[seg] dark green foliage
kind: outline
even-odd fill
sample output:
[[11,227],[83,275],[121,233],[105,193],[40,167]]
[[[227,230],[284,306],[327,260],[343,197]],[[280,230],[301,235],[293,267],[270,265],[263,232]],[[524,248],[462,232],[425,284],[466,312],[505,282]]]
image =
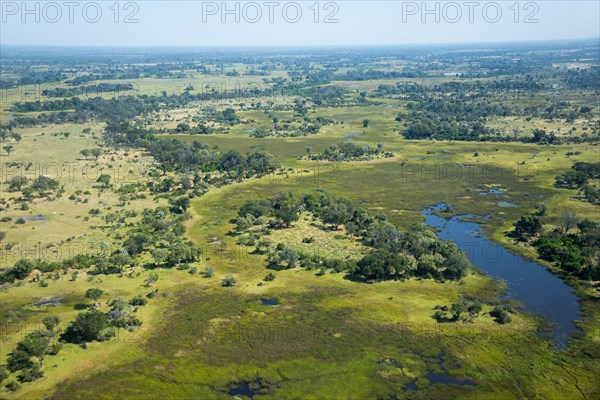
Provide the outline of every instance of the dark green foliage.
[[127,250],[128,254],[134,256],[144,252],[147,248],[153,241],[151,235],[141,232],[131,234],[124,242],[122,247]]
[[110,184],[110,179],[111,179],[110,175],[106,174],[101,174],[96,181],[98,183],[102,184],[104,188],[108,188]]
[[31,356],[26,352],[17,348],[11,352],[8,356],[6,363],[7,367],[9,371],[13,372],[24,369],[29,368],[34,365],[31,360]]
[[59,325],[60,321],[60,319],[58,316],[50,315],[49,316],[45,316],[42,320],[42,322],[44,325],[47,331],[52,332],[54,332],[55,328]]
[[330,147],[320,154],[311,155],[310,158],[316,160],[340,161],[361,160],[366,160],[374,158],[376,156],[384,153],[383,149],[383,145],[379,144],[374,148],[367,144],[361,145],[351,142],[343,142],[341,143]]
[[490,312],[490,316],[492,316],[497,323],[502,324],[511,323],[512,319],[508,311],[505,309],[501,307],[496,307]]
[[[345,225],[347,233],[358,237],[362,236],[363,243],[376,249],[357,262],[303,253],[299,254],[295,249],[280,244],[269,253],[268,260],[270,268],[277,269],[292,268],[298,264],[307,269],[323,268],[340,272],[346,272],[358,278],[370,280],[404,279],[414,276],[430,278],[458,280],[465,277],[471,265],[464,253],[452,242],[439,240],[436,234],[423,225],[416,225],[406,232],[400,232],[383,214],[373,217],[364,209],[354,207],[348,199],[337,199],[324,191],[317,194],[304,194],[298,202],[292,193],[278,195],[271,200],[247,201],[238,212],[238,228],[243,221],[243,231],[253,224],[247,218],[270,216],[276,217],[281,225],[287,226],[299,218],[300,209],[310,211],[324,222],[337,228],[341,225]],[[260,239],[243,237],[239,243],[254,246],[256,239],[260,245],[259,250],[265,247]],[[304,243],[312,243],[308,238]]]
[[32,360],[33,356],[41,362],[50,350],[50,335],[45,332],[36,331],[28,335],[18,343],[15,349],[9,355],[7,359],[7,367],[9,371],[14,372],[20,370],[26,370],[35,369],[36,365]]
[[35,267],[34,262],[25,259],[21,259],[15,263],[13,267],[7,271],[0,277],[0,281],[7,282],[13,282],[17,280],[25,279],[32,272]]
[[147,304],[148,300],[142,296],[141,295],[137,295],[139,296],[136,296],[130,300],[129,304],[133,306],[142,306]]
[[242,205],[238,212],[238,216],[243,217],[250,215],[256,218],[263,216],[269,216],[272,210],[272,205],[271,201],[267,200],[258,200],[256,201],[248,201]]
[[523,216],[514,224],[515,228],[514,232],[516,237],[521,240],[527,240],[527,238],[539,234],[542,230],[543,225],[542,221],[538,215],[532,215]]
[[96,340],[99,338],[100,332],[108,326],[109,320],[108,316],[104,313],[98,310],[93,310],[78,314],[74,321],[69,325],[61,337],[62,340],[71,343],[79,344]]
[[285,226],[289,226],[293,222],[299,220],[299,205],[295,197],[292,193],[288,193],[277,196],[273,200],[273,209],[272,214],[281,224]]
[[544,235],[534,244],[537,248],[540,258],[553,262],[564,271],[584,279],[596,280],[600,279],[600,223],[588,220],[584,220],[577,225],[579,232],[577,233],[568,234],[563,231],[555,230]]
[[18,382],[12,381],[10,382],[8,382],[5,386],[9,391],[14,392],[18,391],[19,390],[21,386]]
[[8,371],[7,371],[3,365],[0,365],[0,383],[7,379],[9,375]]
[[94,301],[98,300],[102,295],[104,293],[103,290],[102,290],[98,288],[89,288],[85,293],[85,297]]
[[9,185],[9,191],[21,191],[28,181],[28,179],[24,176],[15,176],[8,181]]
[[267,282],[275,280],[276,276],[271,272],[270,272],[262,279]]
[[21,369],[21,373],[17,376],[19,381],[23,383],[24,382],[32,382],[39,379],[43,377],[43,373],[40,368],[39,364],[35,364],[30,367],[22,370]]
[[29,188],[33,191],[38,193],[39,197],[44,197],[46,194],[46,192],[52,192],[56,191],[59,187],[59,182],[56,180],[42,175],[37,177],[32,183]]
[[571,169],[556,177],[555,186],[575,190],[579,190],[583,196],[583,199],[595,205],[600,204],[600,189],[592,184],[589,183],[590,179],[595,180],[600,179],[600,162],[591,163],[585,162],[576,162]]
[[174,199],[170,199],[171,207],[171,211],[176,214],[182,214],[187,211],[190,205],[190,200],[188,196],[184,196]]

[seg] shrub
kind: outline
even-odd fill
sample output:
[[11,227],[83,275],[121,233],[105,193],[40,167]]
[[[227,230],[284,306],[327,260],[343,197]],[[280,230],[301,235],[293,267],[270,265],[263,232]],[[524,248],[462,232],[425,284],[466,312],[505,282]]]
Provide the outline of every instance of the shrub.
[[202,273],[202,276],[205,278],[210,278],[214,276],[214,268],[209,266],[208,265]]
[[235,285],[237,281],[236,280],[231,274],[227,274],[223,279],[222,282],[222,286],[227,287],[231,287]]
[[133,306],[142,306],[147,304],[148,300],[140,295],[138,295],[136,296],[130,300],[129,304]]
[[492,316],[497,323],[504,324],[509,323],[513,320],[512,319],[507,311],[501,307],[496,307],[490,312],[490,316]]
[[271,281],[275,280],[276,276],[271,272],[267,274],[263,280],[266,281]]

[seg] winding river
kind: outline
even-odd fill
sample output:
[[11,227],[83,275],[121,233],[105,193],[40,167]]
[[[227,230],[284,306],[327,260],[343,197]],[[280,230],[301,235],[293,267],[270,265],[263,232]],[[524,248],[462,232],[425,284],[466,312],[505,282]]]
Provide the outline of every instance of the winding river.
[[481,230],[481,226],[475,222],[465,221],[466,218],[473,219],[472,215],[458,216],[446,219],[434,214],[434,212],[446,208],[444,203],[421,211],[426,219],[426,224],[438,229],[438,236],[444,240],[452,240],[468,255],[469,259],[474,266],[493,277],[501,279],[509,285],[505,297],[516,300],[522,303],[525,311],[542,316],[552,323],[551,340],[556,347],[563,348],[567,346],[570,335],[577,330],[574,321],[580,318],[580,307],[577,297],[572,288],[561,279],[550,272],[541,264],[528,260],[487,239]]

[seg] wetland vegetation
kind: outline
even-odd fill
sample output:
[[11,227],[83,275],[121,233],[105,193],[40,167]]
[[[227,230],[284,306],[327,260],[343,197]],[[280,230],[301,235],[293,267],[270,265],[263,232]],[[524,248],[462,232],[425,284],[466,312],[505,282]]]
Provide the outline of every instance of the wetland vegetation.
[[567,42],[418,47],[330,48],[219,51],[215,49],[90,49],[76,56],[66,49],[3,48],[1,122],[2,153],[0,307],[0,399],[170,398],[493,399],[499,398],[590,399],[600,396],[597,379],[600,368],[600,220],[598,216],[600,56],[597,40]]

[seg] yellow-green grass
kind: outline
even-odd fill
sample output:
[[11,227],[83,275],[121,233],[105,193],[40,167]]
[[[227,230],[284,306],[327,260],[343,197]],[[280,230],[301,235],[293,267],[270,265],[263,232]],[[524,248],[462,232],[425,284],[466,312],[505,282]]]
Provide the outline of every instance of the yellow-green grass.
[[[281,243],[295,248],[299,251],[308,254],[318,254],[322,256],[328,256],[340,259],[350,259],[355,260],[364,255],[367,249],[363,246],[354,238],[349,237],[343,229],[334,229],[325,225],[309,213],[303,213],[293,227],[273,230],[271,234],[264,236],[275,244]],[[310,239],[309,243],[302,242],[305,239]]]
[[[139,308],[135,315],[144,323],[139,329],[132,333],[120,328],[116,338],[104,343],[90,343],[86,350],[75,344],[65,344],[57,356],[46,356],[43,366],[44,377],[33,384],[26,384],[14,395],[3,390],[1,394],[13,398],[41,398],[48,395],[67,379],[82,378],[91,374],[139,357],[143,357],[140,347],[148,340],[152,331],[161,324],[162,316],[173,300],[173,292],[184,280],[192,284],[205,284],[208,280],[190,276],[186,271],[173,271],[158,271],[159,279],[152,287],[145,287],[144,282],[149,272],[134,273],[132,277],[119,277],[115,275],[92,276],[89,281],[86,274],[81,272],[75,281],[71,279],[71,271],[61,275],[58,280],[48,279],[49,287],[40,287],[36,282],[29,282],[2,292],[1,296],[3,313],[2,322],[3,333],[0,357],[4,360],[9,352],[13,350],[18,341],[31,332],[44,329],[41,321],[45,315],[57,315],[61,320],[60,328],[63,330],[76,315],[81,312],[82,306],[91,306],[94,302],[84,297],[86,289],[94,287],[102,289],[104,293],[98,301],[98,307],[106,312],[109,300],[119,296],[130,299],[136,295],[144,295],[158,289],[157,296],[146,305]],[[62,302],[57,306],[45,305],[38,307],[33,305],[36,301],[62,298]],[[9,311],[17,316],[11,318],[5,318]]]
[[[390,344],[402,339],[392,327],[400,323],[433,324],[432,309],[435,305],[448,305],[464,295],[487,298],[492,287],[489,278],[473,273],[461,284],[413,280],[366,285],[345,280],[342,274],[329,274],[319,277],[312,272],[298,269],[277,272],[275,281],[258,286],[267,272],[264,258],[236,248],[235,238],[227,235],[234,226],[228,222],[246,199],[264,198],[283,190],[301,192],[319,187],[350,198],[355,201],[371,200],[366,208],[390,212],[393,218],[403,226],[421,220],[420,208],[435,202],[440,193],[462,213],[481,206],[478,199],[465,199],[464,184],[438,183],[433,191],[429,181],[412,182],[411,191],[405,186],[389,184],[401,161],[378,161],[368,163],[342,164],[336,174],[317,183],[311,173],[288,177],[279,175],[257,179],[212,191],[194,203],[194,218],[188,235],[206,250],[202,265],[212,265],[216,271],[215,277],[206,282],[210,288],[195,301],[194,295],[177,295],[184,302],[166,316],[171,330],[160,329],[154,332],[143,359],[134,350],[122,353],[129,362],[74,384],[61,392],[73,398],[95,392],[107,397],[135,396],[152,387],[158,395],[223,397],[228,384],[259,375],[275,381],[290,382],[269,396],[283,399],[303,392],[316,397],[365,396],[375,393],[391,393],[433,367],[414,360],[404,350],[394,349]],[[486,383],[478,396],[491,398],[520,392],[524,395],[541,394],[551,399],[564,395],[578,396],[570,374],[579,375],[578,386],[587,392],[593,389],[589,364],[569,358],[567,364],[545,348],[543,342],[531,337],[536,320],[524,313],[516,317],[517,335],[510,327],[498,328],[492,340],[486,327],[497,328],[496,324],[487,316],[479,317],[473,327],[487,333],[470,336],[465,346],[465,326],[458,324],[444,326],[444,353],[463,361],[463,367],[444,366],[458,376],[465,375]],[[214,318],[224,319],[226,325],[239,320],[249,333],[258,329],[248,318],[266,318],[268,322],[302,320],[330,332],[326,340],[302,342],[302,355],[277,349],[289,348],[290,343],[278,343],[267,350],[264,343],[251,342],[253,350],[246,351],[238,342],[223,344],[221,340],[195,347],[191,331],[210,321],[188,324],[185,319],[195,315],[204,316],[202,303],[213,308]],[[436,143],[436,151],[451,149],[454,158],[475,162],[485,156],[480,149],[493,148],[491,144],[476,144],[481,156],[469,156],[472,144]],[[519,194],[531,183],[483,179],[468,183],[468,187],[501,184],[514,199],[527,200]],[[501,160],[504,167],[531,155],[532,145],[501,145],[507,150]],[[441,350],[433,345],[440,342],[422,334],[411,346],[434,357]],[[256,303],[260,297],[277,297],[282,314],[275,318],[273,309]],[[365,339],[383,345],[365,351],[358,360],[348,353],[348,348],[364,347]],[[545,171],[536,191],[559,192],[551,186],[553,172]],[[233,273],[239,282],[233,289],[219,288],[220,279],[227,273]],[[416,154],[424,154],[428,143],[399,141]],[[368,382],[348,387],[339,385],[339,376],[353,381],[360,376],[369,376]],[[336,360],[337,379],[329,378],[327,371],[334,367],[319,356],[329,354]],[[403,360],[400,370],[377,364],[379,359]],[[553,373],[539,372],[532,376],[526,375],[532,362],[543,366]],[[165,271],[166,279],[188,280],[174,271]],[[522,376],[521,388],[517,387],[507,377]],[[226,252],[219,251],[223,246],[210,245],[214,236],[225,245]],[[525,342],[529,343],[526,352],[510,350]],[[411,207],[402,207],[401,198],[416,203]],[[251,361],[257,354],[264,358],[266,363]],[[230,302],[225,300],[232,292],[239,296]],[[127,392],[122,392],[118,382],[126,382]],[[310,388],[293,382],[311,381]],[[390,329],[395,332],[389,342],[385,338]],[[460,395],[467,398],[474,394],[463,390]],[[322,312],[326,321],[314,320]],[[408,326],[413,335],[420,327]],[[518,212],[506,210],[515,219]],[[310,311],[309,303],[321,311]],[[353,191],[353,187],[361,187],[360,194]],[[492,209],[493,205],[485,205],[481,210]],[[174,326],[178,335],[171,338]],[[317,368],[321,374],[311,374]],[[571,159],[563,163],[568,167]],[[221,299],[215,303],[209,299]]]
[[[432,307],[457,302],[463,295],[492,300],[497,291],[489,278],[473,272],[461,283],[409,280],[368,285],[346,280],[341,273],[319,276],[299,268],[276,272],[276,281],[264,283],[266,259],[236,246],[230,221],[245,200],[269,197],[284,189],[300,193],[320,188],[348,198],[373,212],[384,211],[403,228],[423,220],[420,212],[424,207],[444,201],[455,207],[451,214],[478,213],[498,216],[482,223],[492,238],[513,249],[517,246],[505,234],[519,216],[531,211],[538,200],[549,205],[548,223],[558,225],[562,210],[577,210],[580,216],[598,219],[598,208],[573,198],[575,192],[553,187],[554,177],[569,168],[574,161],[598,161],[597,145],[541,146],[520,144],[407,141],[394,132],[397,109],[373,106],[364,108],[326,109],[310,113],[345,122],[324,127],[321,133],[309,137],[253,139],[238,125],[230,135],[175,136],[187,141],[198,140],[224,150],[235,149],[244,153],[262,145],[295,170],[286,175],[275,175],[212,191],[194,203],[194,220],[190,222],[189,236],[205,250],[200,269],[207,265],[215,267],[215,277],[208,280],[179,271],[161,271],[157,287],[172,294],[168,298],[158,297],[141,309],[145,340],[124,344],[117,342],[94,344],[86,350],[68,344],[57,357],[48,357],[44,364],[45,378],[25,386],[13,397],[40,398],[60,387],[59,398],[137,397],[150,391],[158,397],[183,397],[224,398],[227,385],[260,375],[282,385],[265,396],[269,398],[359,398],[396,395],[410,397],[412,393],[398,393],[398,388],[437,367],[429,359],[443,351],[450,360],[443,368],[458,376],[468,376],[480,382],[480,390],[448,388],[448,398],[501,398],[505,397],[580,398],[594,391],[597,360],[582,358],[577,353],[590,340],[600,340],[593,320],[583,322],[584,339],[568,352],[549,352],[547,342],[533,338],[536,319],[526,314],[517,315],[512,326],[500,327],[484,314],[472,324],[444,324],[443,340],[429,333],[418,336],[419,326],[408,326],[411,342],[397,332],[398,323],[433,325]],[[62,315],[65,325],[76,313],[71,305],[82,301],[85,290],[93,285],[107,290],[110,297],[149,292],[141,286],[145,273],[137,278],[101,277],[103,283],[90,283],[81,277],[70,283],[69,274],[43,288],[32,282],[0,293],[3,308],[19,310],[27,327],[33,326],[47,313],[37,314],[29,304],[42,298],[64,296],[68,304],[43,310]],[[38,240],[49,237],[57,241],[73,236],[95,235],[89,225],[99,223],[97,216],[84,223],[82,216],[101,199],[116,208],[117,195],[93,189],[88,205],[68,201],[35,202],[30,212],[49,216],[47,220],[9,227],[7,240]],[[26,162],[28,154],[60,161],[78,160],[80,149],[95,147],[93,138],[77,138],[81,126],[23,129],[24,139],[7,158]],[[343,139],[350,132],[365,131],[355,142],[384,143],[385,148],[399,153],[395,159],[358,163],[319,163],[294,160],[310,145],[316,153]],[[324,336],[297,341],[224,341],[209,336],[202,342],[197,329],[218,322],[228,328],[238,323],[248,333],[260,332],[259,323],[274,324],[281,330],[296,322],[325,332]],[[479,172],[471,178],[465,167],[460,180],[435,175],[435,167],[470,163]],[[520,208],[498,208],[498,198],[478,194],[477,188],[500,186]],[[584,316],[597,319],[600,313],[596,303],[583,299]],[[230,272],[239,280],[234,288],[220,288],[220,279]],[[258,112],[244,110],[243,117],[257,119],[256,125],[270,122]],[[296,242],[302,234],[282,229],[282,241]],[[129,203],[124,209],[139,209],[155,204],[148,200]],[[278,307],[262,306],[259,299],[271,296],[280,300]],[[19,336],[10,335],[1,357],[13,348]],[[68,140],[39,133],[73,131]],[[401,368],[377,363],[388,357],[400,362]],[[413,174],[410,166],[429,169],[425,177]],[[90,188],[90,182],[76,181],[72,190]],[[437,394],[435,386],[422,394],[433,398]],[[579,156],[567,158],[566,152],[581,151]],[[181,292],[180,283],[189,283],[189,290]],[[592,288],[577,288],[585,297]],[[364,117],[371,121],[368,128],[361,127]],[[171,90],[180,90],[184,82],[177,82]],[[471,328],[484,334],[465,335]],[[530,248],[524,248],[525,255],[535,256]],[[117,161],[130,156],[115,154]],[[213,244],[213,237],[226,246]],[[485,166],[496,167],[484,174]],[[91,129],[98,135],[102,126]]]
[[[1,159],[2,173],[0,197],[6,201],[2,215],[13,219],[9,222],[0,222],[0,231],[7,232],[4,244],[11,243],[16,244],[9,250],[2,248],[1,268],[7,267],[23,256],[57,261],[84,252],[92,253],[98,251],[100,242],[113,243],[114,239],[108,238],[106,230],[93,228],[105,226],[101,218],[104,214],[125,210],[142,210],[149,207],[156,207],[156,202],[148,195],[146,199],[131,200],[124,207],[115,190],[123,185],[147,181],[147,174],[153,161],[139,151],[124,152],[102,147],[103,154],[96,160],[92,157],[85,158],[80,154],[81,150],[101,147],[99,138],[103,124],[70,124],[21,129],[22,141],[14,144],[15,150]],[[21,210],[20,192],[11,192],[7,183],[13,176],[24,176],[29,180],[28,184],[41,175],[56,179],[65,191],[61,198],[36,198],[28,204],[28,210]],[[112,189],[103,189],[96,181],[100,174],[108,174],[111,178]],[[89,214],[91,209],[100,209],[101,213],[97,217]],[[75,195],[80,201],[68,199],[78,191],[91,193]],[[27,221],[20,225],[14,223],[21,217]],[[90,128],[92,132],[85,134],[81,132],[86,128]],[[66,138],[61,132],[71,132]]]

